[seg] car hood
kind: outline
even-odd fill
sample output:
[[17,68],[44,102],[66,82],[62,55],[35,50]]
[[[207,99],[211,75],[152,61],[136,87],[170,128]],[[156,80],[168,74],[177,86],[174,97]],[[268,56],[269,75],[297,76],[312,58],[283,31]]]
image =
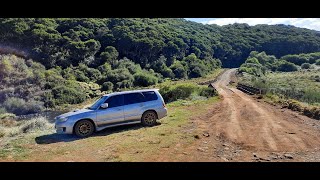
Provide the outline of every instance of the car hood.
[[76,110],[66,113],[60,115],[56,117],[57,119],[62,117],[66,117],[73,116],[79,114],[86,113],[87,112],[91,112],[94,110],[86,109],[76,109]]

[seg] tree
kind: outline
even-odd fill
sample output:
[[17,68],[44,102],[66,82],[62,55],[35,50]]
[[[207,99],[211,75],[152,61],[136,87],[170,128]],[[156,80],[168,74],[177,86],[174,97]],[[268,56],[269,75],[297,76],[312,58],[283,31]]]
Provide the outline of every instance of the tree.
[[100,54],[100,60],[101,58],[100,64],[101,64],[106,62],[112,65],[114,65],[119,55],[119,54],[115,47],[111,46],[107,46],[104,51]]

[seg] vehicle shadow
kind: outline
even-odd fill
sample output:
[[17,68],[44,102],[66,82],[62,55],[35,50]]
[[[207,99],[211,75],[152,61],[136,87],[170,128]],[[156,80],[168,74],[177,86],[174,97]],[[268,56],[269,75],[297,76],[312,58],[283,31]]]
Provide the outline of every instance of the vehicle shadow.
[[[75,135],[71,135],[52,133],[54,134],[50,134],[41,136],[35,138],[35,142],[38,144],[49,144],[61,142],[70,142],[80,140],[85,138],[80,138]],[[91,136],[86,138],[89,138],[99,136],[106,136],[111,134],[120,133],[125,131],[136,130],[142,128],[146,128],[140,124],[132,124],[130,125],[125,125],[114,127],[107,128],[101,131],[97,132],[96,132]],[[162,123],[157,122],[156,126],[160,125]]]

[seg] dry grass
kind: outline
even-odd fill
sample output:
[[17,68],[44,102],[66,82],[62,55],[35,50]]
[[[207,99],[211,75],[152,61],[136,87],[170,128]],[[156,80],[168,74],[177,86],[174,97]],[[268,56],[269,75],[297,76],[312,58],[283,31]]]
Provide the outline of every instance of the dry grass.
[[53,129],[53,124],[49,123],[47,119],[44,117],[38,117],[31,120],[18,121],[12,120],[1,120],[0,127],[0,136],[2,137],[9,136],[7,137],[12,137],[20,135],[25,133],[29,133],[38,131],[42,131],[50,129]]

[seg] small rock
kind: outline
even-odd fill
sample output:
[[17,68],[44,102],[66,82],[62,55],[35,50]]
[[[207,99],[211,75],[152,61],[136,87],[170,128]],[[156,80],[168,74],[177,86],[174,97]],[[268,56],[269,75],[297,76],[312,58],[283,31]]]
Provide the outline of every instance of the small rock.
[[208,137],[211,135],[208,133],[203,133],[203,136]]
[[205,141],[203,143],[205,144],[209,143]]
[[223,144],[222,146],[229,146],[227,144]]
[[271,156],[271,159],[276,160],[274,159],[278,159],[278,156]]
[[253,153],[253,157],[257,157],[256,153]]
[[187,152],[183,152],[184,155],[188,155],[188,153]]
[[199,148],[196,149],[200,151],[202,152],[206,151],[204,149],[199,147]]
[[290,154],[284,154],[284,157],[288,159],[293,159],[293,156]]
[[229,150],[229,148],[227,147],[223,148],[226,150]]

